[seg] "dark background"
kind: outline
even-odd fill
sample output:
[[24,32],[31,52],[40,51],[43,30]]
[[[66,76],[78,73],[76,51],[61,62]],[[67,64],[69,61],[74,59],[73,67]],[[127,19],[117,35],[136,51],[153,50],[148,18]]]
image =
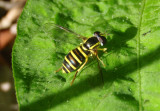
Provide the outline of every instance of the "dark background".
[[15,93],[13,76],[12,72],[11,59],[11,55],[12,49],[16,35],[17,31],[16,29],[18,17],[19,17],[26,2],[26,0],[0,0],[0,111],[18,111],[18,106]]

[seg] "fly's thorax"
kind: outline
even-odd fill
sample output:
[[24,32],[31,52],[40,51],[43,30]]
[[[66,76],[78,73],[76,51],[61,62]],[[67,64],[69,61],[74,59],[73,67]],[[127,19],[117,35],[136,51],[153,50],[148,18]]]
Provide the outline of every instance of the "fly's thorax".
[[83,45],[83,47],[87,50],[93,49],[99,46],[100,44],[97,38],[95,37],[90,37]]
[[104,46],[106,44],[107,40],[104,36],[104,34],[100,33],[102,32],[96,31],[96,33],[95,31],[93,35],[95,35],[93,36],[97,38],[101,46]]

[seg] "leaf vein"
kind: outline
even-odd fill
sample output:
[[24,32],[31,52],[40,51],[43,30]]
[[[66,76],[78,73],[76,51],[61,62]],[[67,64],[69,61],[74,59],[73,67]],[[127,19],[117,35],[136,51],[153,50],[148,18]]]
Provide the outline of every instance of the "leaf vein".
[[143,0],[142,2],[142,6],[140,12],[140,16],[139,27],[137,41],[137,68],[139,79],[139,93],[138,91],[139,95],[139,111],[142,111],[143,107],[142,102],[142,94],[141,89],[142,91],[141,86],[141,80],[140,65],[140,43],[141,29],[142,24],[143,14],[145,6],[146,0]]

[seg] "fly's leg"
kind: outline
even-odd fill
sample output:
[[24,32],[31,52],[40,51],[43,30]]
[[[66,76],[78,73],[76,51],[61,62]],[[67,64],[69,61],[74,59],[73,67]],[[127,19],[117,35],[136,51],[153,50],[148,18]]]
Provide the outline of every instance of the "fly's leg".
[[100,71],[100,74],[103,85],[104,83],[102,71],[100,67],[99,60],[105,67],[105,64],[103,63],[104,62],[99,59],[97,49],[94,53],[97,59],[99,71]]
[[95,50],[100,50],[106,53],[108,52],[106,52],[107,48],[98,48]]
[[103,62],[99,57],[96,51],[96,56],[99,61],[101,62],[104,67],[106,67],[106,66]]
[[83,40],[84,43],[87,39],[86,37],[80,36],[81,37],[77,37]]
[[59,69],[55,71],[55,73],[60,72],[58,71],[62,70],[62,67],[59,68]]
[[97,59],[101,62],[104,67],[106,66],[100,58],[99,58],[97,50],[106,50],[106,48],[102,49],[92,49],[91,53],[96,56]]
[[105,65],[101,59],[99,58],[98,54],[98,50],[108,53],[106,52],[107,48],[99,48],[90,50],[91,52],[91,54],[95,55],[100,62],[101,62],[104,67],[105,67]]
[[70,85],[72,85],[76,77],[78,72],[84,67],[88,60],[88,58],[86,58],[85,62],[83,64],[76,72],[72,81]]

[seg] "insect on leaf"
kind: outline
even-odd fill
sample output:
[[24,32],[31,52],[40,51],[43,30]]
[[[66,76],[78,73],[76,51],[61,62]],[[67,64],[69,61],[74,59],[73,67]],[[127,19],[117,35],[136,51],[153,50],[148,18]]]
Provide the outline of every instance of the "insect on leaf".
[[[160,93],[160,79],[160,52],[159,54],[160,46],[160,24],[159,19],[160,7],[160,1],[156,0],[27,0],[26,5],[19,19],[17,28],[18,32],[13,49],[12,56],[12,64],[17,100],[21,111],[101,111],[125,111],[126,109],[129,111],[158,111],[160,108],[160,101],[159,97]],[[100,58],[106,66],[100,65],[103,76],[104,84],[102,84],[97,62],[94,58],[90,58],[85,68],[80,73],[71,87],[70,84],[74,76],[75,72],[64,74],[61,71],[57,73],[53,72],[61,67],[65,56],[71,50],[79,46],[82,41],[74,34],[56,27],[54,24],[64,27],[88,38],[92,36],[95,31],[106,32],[110,34],[107,37],[107,44],[102,47],[107,49],[107,53],[99,52],[98,54]]]

